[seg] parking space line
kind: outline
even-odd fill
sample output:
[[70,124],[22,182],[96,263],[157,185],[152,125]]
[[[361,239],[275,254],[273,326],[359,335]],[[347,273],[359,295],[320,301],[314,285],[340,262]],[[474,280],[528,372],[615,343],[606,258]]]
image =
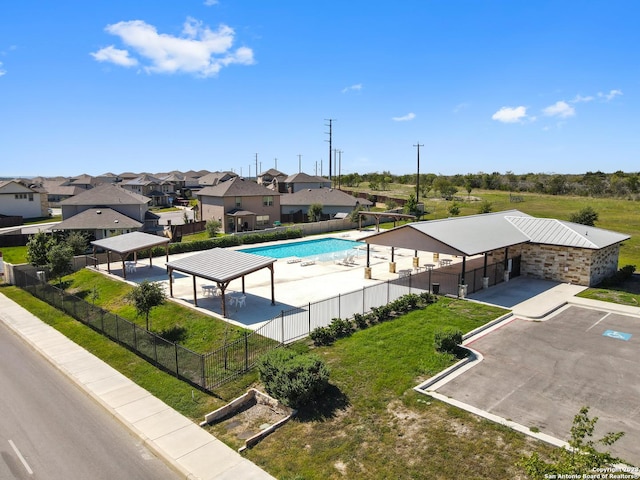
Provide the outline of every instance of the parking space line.
[[601,322],[608,317],[611,313],[612,312],[607,312],[602,318],[596,322],[590,327],[584,332],[586,332],[590,330]]

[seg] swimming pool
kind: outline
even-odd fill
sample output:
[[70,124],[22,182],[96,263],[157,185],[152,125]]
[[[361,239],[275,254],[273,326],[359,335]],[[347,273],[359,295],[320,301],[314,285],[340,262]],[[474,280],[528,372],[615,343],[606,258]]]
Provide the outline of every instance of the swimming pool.
[[[332,238],[324,238],[285,244],[241,249],[238,251],[280,259],[290,257],[296,257],[300,258],[311,257],[318,257],[320,261],[331,260],[335,252],[343,252],[367,245],[367,243],[349,240]],[[353,252],[359,252],[358,249]]]

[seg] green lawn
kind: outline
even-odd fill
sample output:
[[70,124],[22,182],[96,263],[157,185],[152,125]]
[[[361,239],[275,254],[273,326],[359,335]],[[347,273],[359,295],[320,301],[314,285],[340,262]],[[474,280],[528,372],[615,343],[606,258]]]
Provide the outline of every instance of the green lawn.
[[[330,390],[315,407],[301,410],[298,416],[246,453],[247,457],[280,479],[311,480],[333,478],[366,479],[376,478],[493,479],[519,478],[519,471],[514,465],[521,456],[534,450],[546,455],[550,448],[499,425],[492,423],[413,391],[415,385],[456,361],[452,356],[435,352],[433,345],[435,332],[445,326],[456,326],[464,331],[468,331],[504,313],[501,309],[473,304],[463,301],[441,298],[438,303],[386,323],[374,326],[339,341],[332,346],[312,349],[326,360],[331,370]],[[210,427],[216,435],[235,448],[242,444],[242,439],[226,425]],[[311,347],[305,343],[296,346],[300,351]]]
[[[246,330],[179,304],[167,300],[164,304],[151,310],[150,317],[150,329],[166,338],[169,338],[189,349],[199,353],[206,353],[221,347],[225,341],[231,341],[241,336]],[[145,318],[137,315],[134,307],[126,301],[124,297],[133,288],[127,283],[111,279],[90,269],[83,269],[75,273],[63,278],[67,285],[66,292],[74,294],[105,309],[137,324],[145,328]]]

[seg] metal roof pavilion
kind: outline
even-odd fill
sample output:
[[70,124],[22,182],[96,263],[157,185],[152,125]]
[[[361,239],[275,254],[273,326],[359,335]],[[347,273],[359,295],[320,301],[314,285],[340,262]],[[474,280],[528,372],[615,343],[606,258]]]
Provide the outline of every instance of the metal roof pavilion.
[[[168,262],[168,245],[171,239],[141,232],[132,232],[125,234],[111,237],[99,240],[92,241],[94,256],[97,248],[101,248],[107,251],[108,263],[108,272],[111,273],[110,266],[111,261],[110,256],[111,252],[115,252],[120,255],[123,267],[123,276],[126,281],[126,274],[125,261],[129,254],[134,253],[134,258],[137,262],[137,252],[149,249],[161,245],[165,245],[166,259]],[[150,268],[152,266],[152,256],[149,255]]]
[[242,292],[245,292],[244,276],[264,268],[269,268],[271,275],[271,287],[272,305],[275,305],[274,284],[274,269],[273,265],[277,260],[273,258],[220,248],[215,248],[184,258],[166,263],[169,272],[170,286],[170,295],[173,296],[173,270],[193,276],[193,285],[194,305],[197,306],[196,276],[216,283],[221,292],[222,314],[226,318],[226,308],[225,291],[232,280],[242,277]]

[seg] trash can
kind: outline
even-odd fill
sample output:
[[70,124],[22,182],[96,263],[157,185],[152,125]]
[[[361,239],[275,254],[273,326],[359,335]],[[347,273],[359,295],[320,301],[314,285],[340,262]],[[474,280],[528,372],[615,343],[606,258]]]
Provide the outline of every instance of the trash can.
[[436,295],[440,294],[439,293],[440,284],[438,283],[433,283],[432,286],[432,293]]

